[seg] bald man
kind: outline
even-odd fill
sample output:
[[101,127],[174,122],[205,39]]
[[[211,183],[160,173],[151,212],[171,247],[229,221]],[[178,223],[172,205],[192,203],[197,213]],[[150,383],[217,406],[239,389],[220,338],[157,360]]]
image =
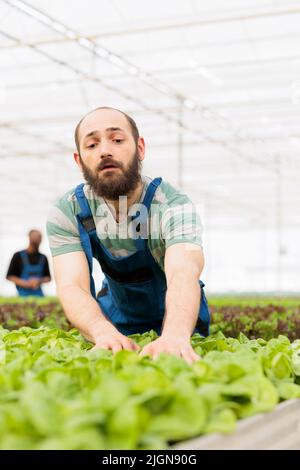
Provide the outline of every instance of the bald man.
[[[202,227],[194,206],[188,197],[160,178],[150,178],[141,174],[142,161],[145,157],[145,141],[139,134],[135,121],[125,113],[114,108],[102,107],[90,112],[80,120],[75,131],[76,150],[74,159],[86,182],[79,185],[60,198],[49,214],[47,228],[53,260],[57,291],[68,318],[96,348],[107,348],[115,352],[121,349],[137,350],[137,346],[127,335],[154,329],[160,337],[145,347],[141,353],[155,357],[162,352],[174,354],[185,359],[189,363],[199,359],[191,347],[190,338],[195,330],[207,336],[209,325],[209,312],[200,277],[204,264],[201,235]],[[105,277],[100,294],[97,298],[92,273],[94,257],[99,262]],[[157,159],[157,169],[161,165]]]
[[47,257],[40,253],[39,249],[42,239],[42,235],[40,231],[34,229],[30,231],[28,235],[29,239],[28,247],[24,250],[15,253],[13,256],[9,266],[6,278],[15,284],[19,296],[24,297],[31,296],[40,297],[44,295],[41,286],[45,283],[49,283],[51,279]]

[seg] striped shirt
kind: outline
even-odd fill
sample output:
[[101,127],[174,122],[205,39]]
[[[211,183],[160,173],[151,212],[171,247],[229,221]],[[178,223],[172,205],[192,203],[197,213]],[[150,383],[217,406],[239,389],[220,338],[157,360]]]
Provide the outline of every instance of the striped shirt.
[[[148,226],[147,235],[141,234],[148,238],[148,246],[154,258],[163,271],[164,263],[165,252],[168,247],[177,243],[191,243],[202,247],[202,223],[194,205],[188,197],[163,180],[155,192],[148,216]],[[136,211],[132,211],[133,207],[130,208],[128,216],[118,224],[116,221],[111,207],[107,205],[104,199],[96,195],[88,184],[84,184],[84,192],[90,206],[96,229],[98,238],[114,257],[122,257],[130,255],[136,251],[135,245],[132,235],[136,223],[132,221],[131,217]],[[56,201],[48,215],[47,224],[47,231],[51,252],[53,256],[79,251],[83,251],[80,240],[76,216],[81,211],[75,195],[76,190],[72,189]],[[152,179],[148,177],[142,176],[143,190],[140,201],[142,201],[148,186]]]

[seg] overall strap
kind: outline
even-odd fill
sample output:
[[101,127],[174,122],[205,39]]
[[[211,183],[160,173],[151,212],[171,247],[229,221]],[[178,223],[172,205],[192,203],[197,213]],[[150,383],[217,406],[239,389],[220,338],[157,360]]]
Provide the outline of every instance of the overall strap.
[[[146,225],[146,228],[147,227],[150,209],[153,198],[158,187],[161,183],[162,182],[162,178],[160,177],[156,177],[158,178],[153,179],[149,185],[147,189],[144,197],[142,203],[146,208],[147,210],[147,219],[145,220],[141,219],[141,225]],[[138,237],[135,241],[136,248],[139,250],[142,250],[146,248],[147,244],[147,239],[145,238]],[[132,217],[132,221],[140,215],[139,210],[136,215]],[[145,231],[140,228],[140,232],[143,233]]]
[[147,189],[146,193],[143,200],[143,204],[147,207],[148,211],[150,210],[151,204],[155,193],[158,187],[161,183],[162,182],[162,178],[160,177],[156,177],[158,178],[153,179],[149,185]]
[[20,253],[20,254],[24,267],[30,264],[29,262],[29,258],[27,253],[26,250],[22,250]]
[[76,217],[77,219],[81,244],[86,256],[88,263],[90,275],[90,288],[92,296],[96,299],[96,293],[95,289],[94,280],[92,276],[93,260],[93,254],[91,240],[91,236],[95,235],[96,229],[94,221],[92,215],[91,210],[83,190],[84,182],[76,187],[75,191],[75,195],[79,204],[81,211]]
[[41,254],[39,254],[39,256],[38,265],[42,268],[43,268],[46,262],[46,258]]
[[82,183],[76,187],[75,192],[76,197],[80,207],[81,212],[78,215],[82,221],[83,225],[87,232],[91,232],[96,229],[94,222],[94,221],[91,210],[83,189],[84,185],[84,183]]

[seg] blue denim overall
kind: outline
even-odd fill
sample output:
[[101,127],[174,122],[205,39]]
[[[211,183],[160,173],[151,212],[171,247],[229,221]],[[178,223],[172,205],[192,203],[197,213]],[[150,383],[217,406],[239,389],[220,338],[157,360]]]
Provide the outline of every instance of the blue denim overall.
[[[127,335],[144,332],[153,329],[160,335],[165,309],[165,298],[167,287],[165,274],[153,257],[148,247],[147,238],[138,237],[134,240],[136,248],[134,253],[124,257],[114,257],[98,238],[94,221],[89,204],[83,190],[84,183],[76,187],[75,194],[81,211],[77,216],[81,244],[88,262],[90,274],[90,292],[100,305],[102,311],[121,333]],[[199,279],[199,289],[201,289],[201,301],[198,321],[195,330],[205,336],[209,334],[209,324],[210,316],[207,301],[203,290],[204,284]],[[101,291],[104,295],[97,298],[92,273],[92,257],[97,259],[105,276]],[[156,178],[149,185],[142,202],[149,212],[153,197],[157,188],[161,182],[161,178]],[[136,213],[132,220],[140,214]]]
[[[21,274],[21,279],[27,280],[32,277],[38,278],[42,278],[43,276],[45,260],[41,254],[39,258],[38,264],[30,264],[29,258],[26,249],[20,252],[23,264],[23,268]],[[25,288],[18,286],[16,286],[19,296],[44,296],[41,286],[37,289]]]

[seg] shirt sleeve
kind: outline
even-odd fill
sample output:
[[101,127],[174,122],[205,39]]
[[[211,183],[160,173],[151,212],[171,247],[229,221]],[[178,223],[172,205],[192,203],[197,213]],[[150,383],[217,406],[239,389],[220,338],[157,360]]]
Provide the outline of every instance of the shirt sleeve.
[[21,277],[22,267],[22,262],[19,253],[15,253],[12,258],[10,262],[6,277],[11,276]]
[[55,256],[77,251],[83,251],[80,240],[76,217],[75,215],[76,205],[70,193],[64,196],[53,206],[48,215],[47,220],[47,233],[52,256]]
[[43,276],[44,277],[49,277],[51,278],[49,267],[49,265],[47,257],[45,255],[44,259]]
[[203,247],[202,234],[203,229],[200,217],[194,205],[187,197],[185,202],[180,204],[173,204],[170,206],[165,206],[162,213],[161,220],[161,236],[165,244],[165,248],[177,243],[191,243]]

